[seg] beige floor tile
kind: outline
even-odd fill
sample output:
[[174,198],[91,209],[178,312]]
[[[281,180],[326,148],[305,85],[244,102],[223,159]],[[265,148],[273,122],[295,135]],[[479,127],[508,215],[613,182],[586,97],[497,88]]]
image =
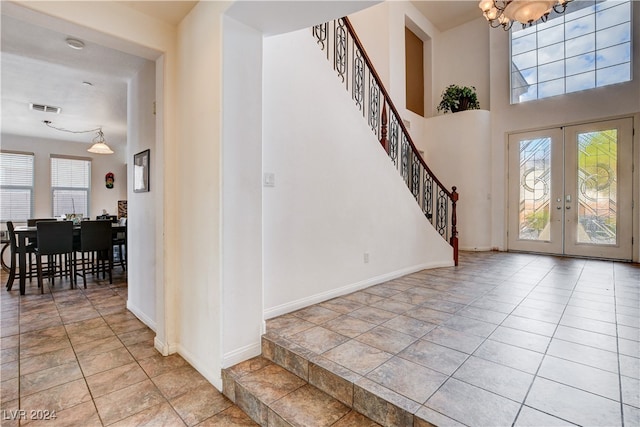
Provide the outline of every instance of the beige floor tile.
[[225,397],[216,389],[210,384],[206,383],[199,386],[169,401],[187,425],[192,426],[225,410],[234,404]]
[[192,389],[202,385],[209,384],[207,380],[191,366],[184,366],[152,378],[152,380],[167,399],[171,399],[188,392]]
[[21,408],[29,412],[34,411],[36,412],[42,410],[59,412],[66,409],[91,400],[91,395],[84,379],[81,378],[76,380],[35,393],[22,398],[20,403]]
[[134,362],[133,358],[126,348],[122,347],[105,352],[96,354],[87,354],[79,355],[78,358],[80,365],[85,376],[89,376]]
[[20,377],[20,396],[24,397],[37,392],[59,385],[78,379],[82,378],[82,373],[77,361],[73,361],[62,365],[28,374]]
[[117,390],[119,390],[148,379],[147,376],[137,363],[129,363],[116,368],[105,371],[86,377],[87,383],[94,398],[99,397]]
[[161,403],[166,403],[166,399],[162,395],[155,385],[149,380],[144,381],[125,388],[94,399],[99,414],[104,424],[108,425],[124,419],[157,405]]

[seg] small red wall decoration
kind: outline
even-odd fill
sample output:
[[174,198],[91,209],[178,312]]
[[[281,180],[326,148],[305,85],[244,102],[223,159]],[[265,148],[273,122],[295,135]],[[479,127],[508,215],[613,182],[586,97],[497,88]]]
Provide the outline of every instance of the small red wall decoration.
[[113,188],[114,184],[113,184],[115,179],[114,175],[112,172],[108,172],[105,176],[105,184],[106,188],[111,189]]

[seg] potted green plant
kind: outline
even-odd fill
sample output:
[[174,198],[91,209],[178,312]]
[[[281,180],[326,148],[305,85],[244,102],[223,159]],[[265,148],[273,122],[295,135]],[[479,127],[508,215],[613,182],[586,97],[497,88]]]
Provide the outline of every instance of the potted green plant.
[[473,86],[461,86],[452,84],[445,89],[442,94],[440,103],[437,107],[437,111],[445,113],[452,112],[452,113],[472,109],[479,109],[480,107],[476,92],[476,88]]

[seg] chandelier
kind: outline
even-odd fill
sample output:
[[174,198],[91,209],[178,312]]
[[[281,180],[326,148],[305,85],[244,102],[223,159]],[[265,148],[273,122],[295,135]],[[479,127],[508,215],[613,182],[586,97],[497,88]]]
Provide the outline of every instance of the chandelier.
[[524,28],[532,25],[539,20],[546,22],[551,12],[554,11],[559,14],[564,12],[568,3],[573,0],[480,0],[479,7],[492,28],[497,28],[501,26],[505,31],[509,30],[515,21],[520,22]]

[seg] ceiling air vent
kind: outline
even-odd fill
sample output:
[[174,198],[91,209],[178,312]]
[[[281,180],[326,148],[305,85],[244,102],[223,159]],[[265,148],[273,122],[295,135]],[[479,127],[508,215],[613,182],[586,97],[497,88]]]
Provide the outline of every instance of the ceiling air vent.
[[59,114],[61,110],[61,108],[60,107],[50,106],[47,105],[30,103],[29,107],[31,110],[49,113]]

